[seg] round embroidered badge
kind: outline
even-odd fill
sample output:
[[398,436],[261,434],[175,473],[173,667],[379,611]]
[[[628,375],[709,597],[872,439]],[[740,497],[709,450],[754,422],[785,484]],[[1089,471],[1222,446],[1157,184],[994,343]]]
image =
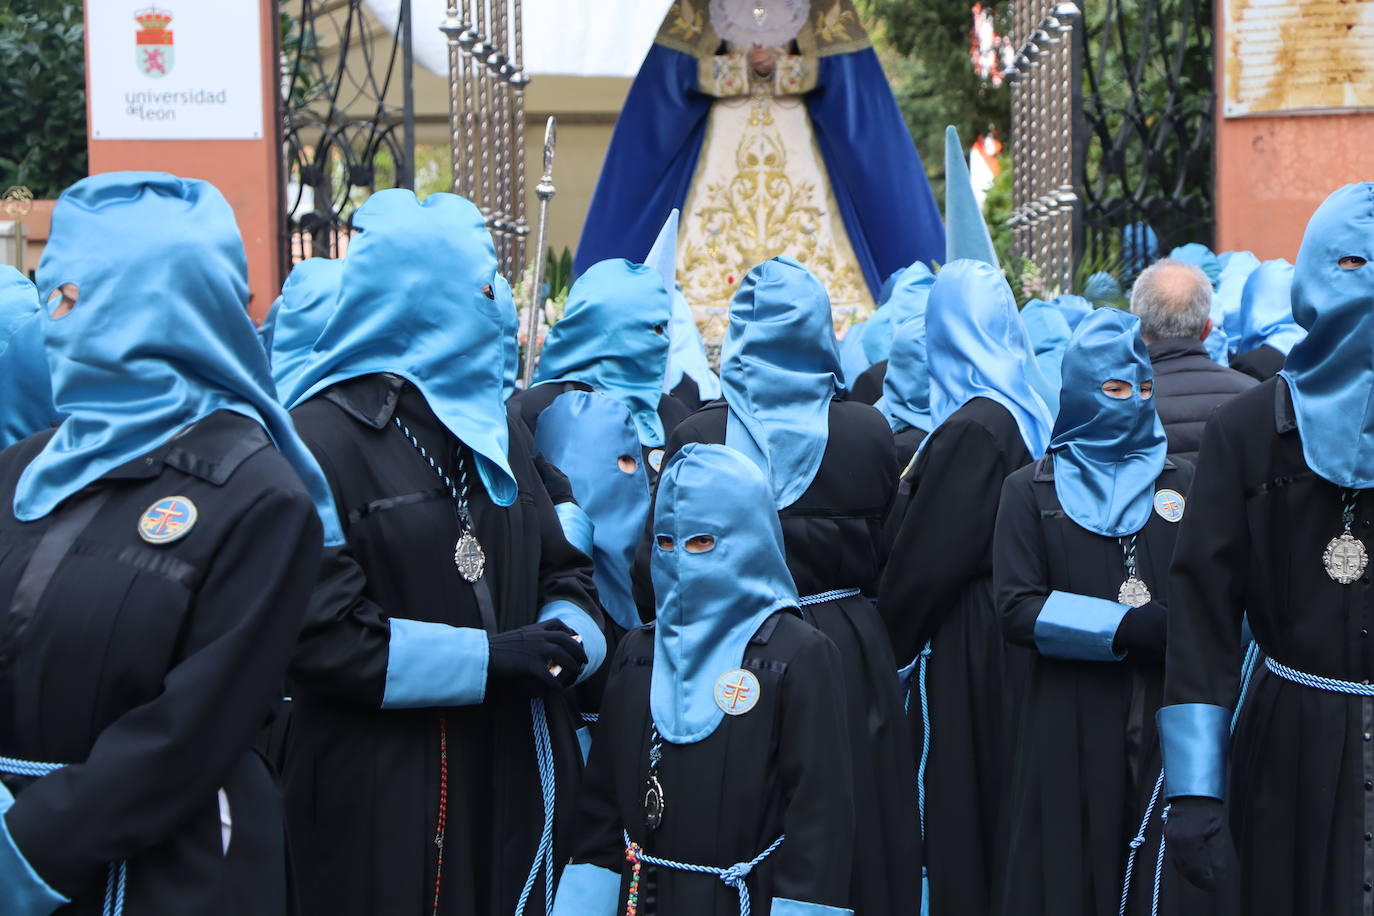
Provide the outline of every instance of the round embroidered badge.
[[1155,492],[1154,500],[1154,508],[1159,516],[1169,522],[1176,523],[1183,518],[1185,507],[1185,499],[1180,493],[1171,489],[1162,489]]
[[650,451],[647,457],[648,462],[652,469],[656,472],[660,471],[663,462],[665,451],[661,448],[655,448]]
[[138,533],[144,541],[154,544],[164,544],[176,541],[188,534],[195,524],[198,517],[197,508],[191,500],[183,496],[170,496],[158,500],[143,513],[138,522]]
[[734,716],[746,713],[756,706],[760,696],[760,686],[757,677],[750,671],[743,669],[735,669],[722,674],[716,681],[714,691],[715,702],[724,713]]

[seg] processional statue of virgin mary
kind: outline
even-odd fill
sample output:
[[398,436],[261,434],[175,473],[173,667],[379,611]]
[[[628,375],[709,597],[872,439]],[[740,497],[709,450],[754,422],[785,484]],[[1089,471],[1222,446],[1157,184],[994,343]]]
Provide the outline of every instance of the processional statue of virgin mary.
[[679,0],[673,3],[632,86],[617,123],[579,245],[574,269],[579,273],[605,257],[642,258],[671,209],[681,209],[676,277],[700,324],[708,313],[721,313],[749,268],[782,253],[803,262],[825,285],[841,323],[868,315],[884,277],[919,260],[929,262],[944,258],[944,229],[919,157],[874,50],[850,0]]

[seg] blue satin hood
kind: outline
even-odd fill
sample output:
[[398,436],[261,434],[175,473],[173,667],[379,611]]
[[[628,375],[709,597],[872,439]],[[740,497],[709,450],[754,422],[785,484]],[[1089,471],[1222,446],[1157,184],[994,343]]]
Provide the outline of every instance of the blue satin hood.
[[43,326],[45,322],[34,285],[16,269],[7,265],[0,265],[0,450],[34,433],[59,423],[61,419],[53,404],[48,365],[44,353]]
[[930,292],[936,277],[919,261],[901,274],[888,307],[893,313],[893,328],[892,343],[883,385],[883,395],[875,405],[886,417],[894,432],[913,427],[929,432],[931,427],[929,396],[930,385],[927,361],[925,319]]
[[[637,432],[629,408],[614,398],[594,392],[568,391],[558,396],[540,415],[534,447],[568,476],[576,501],[592,520],[594,576],[602,604],[620,626],[628,630],[641,624],[631,589],[631,571],[637,547],[644,534],[650,507],[649,485]],[[627,474],[617,464],[623,456],[634,462],[634,472]]]
[[[1357,489],[1374,487],[1374,327],[1374,182],[1350,184],[1332,193],[1315,212],[1306,229],[1295,266],[1292,294],[1293,317],[1309,334],[1292,348],[1281,374],[1289,381],[1306,462],[1319,476],[1339,486]],[[1362,257],[1367,262],[1357,269],[1346,270],[1337,263],[1346,256]]]
[[[497,264],[492,241],[480,211],[467,200],[449,193],[430,194],[422,204],[409,189],[391,189],[374,193],[353,215],[355,233],[346,256],[337,306],[320,335],[309,367],[283,395],[283,402],[293,408],[334,384],[368,374],[393,373],[414,384],[443,425],[475,453],[479,473],[491,499],[502,507],[514,503],[518,488],[508,460],[508,426],[502,390],[508,350],[503,335],[508,324],[507,310],[496,300]],[[483,290],[489,284],[494,290],[490,299]]]
[[508,400],[515,392],[520,360],[519,343],[519,316],[513,298],[513,292],[507,280],[498,273],[493,283],[494,300],[498,305],[503,358],[502,387],[502,401]]
[[888,358],[891,350],[895,321],[890,302],[901,279],[907,268],[892,273],[884,283],[877,302],[877,307],[866,323],[868,329],[860,338],[866,364],[865,369]]
[[1174,248],[1169,254],[1170,258],[1199,267],[1208,277],[1214,288],[1219,283],[1222,268],[1221,263],[1216,254],[1203,244],[1193,242]]
[[796,260],[779,256],[756,267],[744,277],[731,303],[728,328],[722,348],[721,375],[723,394],[729,406],[726,444],[755,460],[768,476],[778,510],[792,504],[808,489],[821,463],[829,436],[829,410],[832,399],[843,387],[828,295],[817,279]]
[[663,390],[668,393],[680,384],[684,376],[691,378],[697,387],[700,399],[704,402],[715,400],[721,397],[721,387],[719,378],[709,365],[703,342],[690,307],[680,290],[674,289],[672,294],[673,306],[668,335],[670,348]]
[[666,435],[657,412],[666,373],[670,347],[668,335],[672,309],[670,296],[657,269],[619,258],[595,263],[573,284],[563,316],[548,332],[534,378],[535,383],[579,381],[622,401],[632,412],[644,447],[662,447]]
[[1055,304],[1032,298],[1021,310],[1021,317],[1026,327],[1039,368],[1046,379],[1057,391],[1062,383],[1060,366],[1072,332],[1064,313]]
[[1292,291],[1294,267],[1282,258],[1265,262],[1249,275],[1242,294],[1237,335],[1236,352],[1243,353],[1265,344],[1287,356],[1295,344],[1306,336],[1306,331],[1294,321],[1292,310]]
[[957,130],[952,126],[947,126],[945,137],[946,202],[945,211],[946,239],[945,264],[961,259],[979,260],[998,268],[999,262],[977,198],[973,191],[967,156],[962,149]]
[[1071,331],[1076,328],[1079,322],[1094,311],[1094,305],[1087,297],[1072,294],[1063,294],[1055,298],[1052,303],[1063,315]]
[[20,477],[14,499],[15,516],[24,522],[44,517],[65,499],[113,469],[165,443],[188,426],[219,410],[230,410],[260,423],[302,480],[321,517],[326,545],[343,544],[341,527],[326,479],[276,398],[267,360],[246,309],[248,294],[246,256],[232,210],[218,190],[206,182],[150,172],[114,172],[83,179],[64,192],[53,209],[51,236],[38,269],[38,287],[45,302],[59,286],[70,283],[79,287],[79,299],[69,315],[43,320],[55,408],[66,416],[61,426]]
[[1222,252],[1217,258],[1221,268],[1214,295],[1210,316],[1213,323],[1212,331],[1204,340],[1204,345],[1210,357],[1220,365],[1228,366],[1232,352],[1238,349],[1241,323],[1241,307],[1243,291],[1249,277],[1260,265],[1259,259],[1249,251]]
[[1000,404],[1012,414],[1029,452],[1036,457],[1042,455],[1048,442],[1054,414],[1030,381],[1031,371],[1040,377],[1025,328],[1007,282],[996,268],[982,262],[960,260],[944,266],[933,285],[926,314],[926,337],[930,380],[932,424],[936,429],[969,400],[982,396]]
[[271,326],[269,357],[277,392],[282,395],[294,390],[298,379],[307,368],[317,341],[337,303],[344,266],[341,259],[310,258],[297,264],[290,273],[273,308],[274,317]]
[[[797,605],[796,588],[786,564],[781,527],[769,484],[752,462],[725,445],[690,443],[668,462],[660,478],[655,509],[651,569],[656,599],[650,705],[653,721],[663,739],[676,744],[694,743],[711,735],[725,716],[713,698],[716,680],[742,664],[748,643],[763,622],[777,610]],[[716,538],[713,549],[692,554],[684,548],[689,539],[705,534]],[[671,538],[674,549],[665,551],[657,539]]]
[[[1153,507],[1154,484],[1164,467],[1168,444],[1152,398],[1142,398],[1138,387],[1154,376],[1137,317],[1119,309],[1103,307],[1084,319],[1074,333],[1062,363],[1063,383],[1059,413],[1050,446],[1054,456],[1055,491],[1066,514],[1081,527],[1110,538],[1131,535],[1143,528]],[[1127,382],[1133,387],[1130,398],[1116,400],[1103,392],[1100,386],[1111,378]]]

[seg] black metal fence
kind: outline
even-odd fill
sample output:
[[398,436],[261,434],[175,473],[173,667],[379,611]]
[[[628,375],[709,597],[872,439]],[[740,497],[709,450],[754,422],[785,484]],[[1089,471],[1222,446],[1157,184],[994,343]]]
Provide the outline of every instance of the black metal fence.
[[414,186],[415,138],[412,89],[411,16],[409,0],[402,0],[395,22],[379,23],[358,0],[280,0],[282,147],[286,174],[285,225],[281,248],[284,274],[294,262],[311,256],[336,257],[346,249],[352,212],[374,189]]

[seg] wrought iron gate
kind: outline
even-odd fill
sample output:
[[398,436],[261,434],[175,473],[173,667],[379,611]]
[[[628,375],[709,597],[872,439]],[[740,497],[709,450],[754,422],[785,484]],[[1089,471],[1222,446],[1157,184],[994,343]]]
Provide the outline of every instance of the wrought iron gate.
[[1211,242],[1213,222],[1213,0],[1080,0],[1073,2],[1014,0],[1015,43],[1020,49],[1013,71],[1012,144],[1015,170],[1012,226],[1016,252],[1036,262],[1051,283],[1066,291],[1075,285],[1074,271],[1081,265],[1119,265],[1128,280],[1143,264],[1122,249],[1126,227],[1147,225],[1157,237],[1156,255],[1188,241]]
[[[285,228],[282,249],[284,274],[295,261],[311,256],[338,257],[346,248],[352,211],[372,192],[385,187],[414,187],[414,108],[412,99],[411,0],[402,0],[395,23],[380,23],[364,10],[363,0],[280,0],[282,125],[286,175]],[[385,41],[376,34],[379,27],[390,33]],[[400,99],[396,100],[392,84],[399,83]]]

